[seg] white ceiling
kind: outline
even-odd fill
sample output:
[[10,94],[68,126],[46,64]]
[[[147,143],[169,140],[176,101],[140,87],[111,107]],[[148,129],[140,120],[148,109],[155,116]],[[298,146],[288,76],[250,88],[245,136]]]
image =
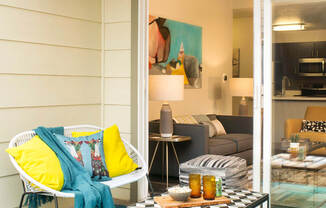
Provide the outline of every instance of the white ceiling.
[[283,24],[300,23],[304,23],[307,30],[311,30],[326,29],[326,1],[316,0],[308,0],[310,1],[299,0],[293,1],[295,0],[273,0],[273,24]]
[[[273,25],[281,24],[304,23],[306,30],[315,30],[326,29],[326,0],[272,0],[273,6]],[[233,12],[234,18],[251,17],[253,13],[252,6],[252,0],[233,0]]]

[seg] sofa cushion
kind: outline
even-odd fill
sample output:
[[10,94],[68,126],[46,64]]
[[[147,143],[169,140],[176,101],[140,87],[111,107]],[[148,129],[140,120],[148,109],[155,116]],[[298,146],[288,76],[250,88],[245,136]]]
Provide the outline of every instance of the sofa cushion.
[[216,136],[211,138],[210,137],[208,144],[208,152],[209,154],[220,155],[229,155],[233,154],[237,152],[237,147],[235,142],[231,140],[220,138],[222,139],[217,139],[215,138],[220,136]]
[[227,155],[236,153],[251,149],[253,148],[253,140],[252,135],[248,134],[225,134],[227,135],[222,135],[216,136],[210,139],[209,140],[209,154],[214,154]]

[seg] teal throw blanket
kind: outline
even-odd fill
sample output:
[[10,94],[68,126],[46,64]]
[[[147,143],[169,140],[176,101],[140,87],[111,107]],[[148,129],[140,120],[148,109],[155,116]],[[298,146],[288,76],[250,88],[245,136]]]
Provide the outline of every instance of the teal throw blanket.
[[[110,187],[100,183],[91,180],[91,177],[87,171],[78,163],[76,159],[74,159],[64,146],[59,142],[53,133],[53,130],[42,127],[38,127],[35,131],[38,136],[55,152],[60,162],[61,167],[64,175],[64,184],[61,192],[75,193],[74,208],[115,208],[112,198]],[[60,131],[58,133],[58,128],[55,129],[58,134]],[[61,127],[63,133],[63,128]]]

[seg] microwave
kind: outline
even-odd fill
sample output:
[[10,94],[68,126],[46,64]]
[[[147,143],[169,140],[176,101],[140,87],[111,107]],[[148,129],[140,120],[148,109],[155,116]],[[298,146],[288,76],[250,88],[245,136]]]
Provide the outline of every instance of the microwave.
[[321,76],[325,76],[325,66],[326,58],[300,58],[299,60],[299,64],[297,74],[300,76],[311,76],[316,77]]

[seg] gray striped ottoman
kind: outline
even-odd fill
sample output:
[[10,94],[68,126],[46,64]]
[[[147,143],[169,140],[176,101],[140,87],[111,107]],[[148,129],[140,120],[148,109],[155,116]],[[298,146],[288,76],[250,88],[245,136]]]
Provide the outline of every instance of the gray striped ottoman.
[[202,155],[186,162],[180,164],[179,171],[179,181],[181,185],[188,185],[188,178],[190,173],[196,174],[207,175],[214,175],[217,180],[220,176],[222,179],[222,185],[232,188],[245,188],[248,183],[247,171],[246,160],[238,157],[233,156],[211,155]]

